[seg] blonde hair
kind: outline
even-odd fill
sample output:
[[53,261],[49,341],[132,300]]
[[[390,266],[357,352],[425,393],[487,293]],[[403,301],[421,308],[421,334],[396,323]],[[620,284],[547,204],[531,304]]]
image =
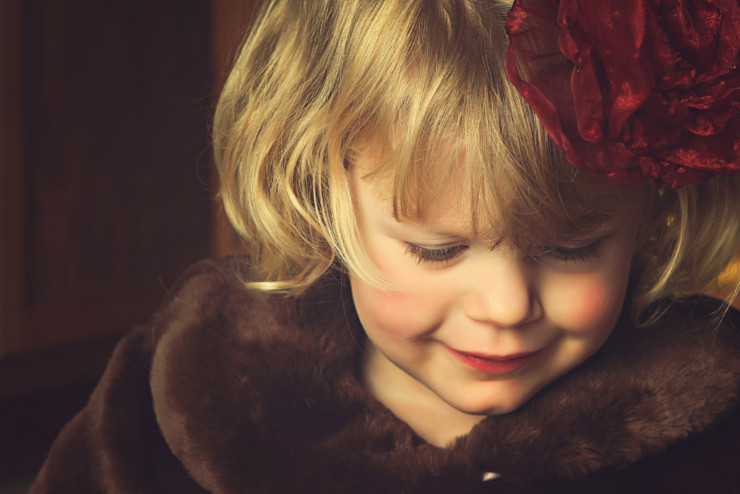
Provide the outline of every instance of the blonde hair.
[[425,204],[463,167],[473,214],[495,218],[513,243],[525,247],[602,223],[618,209],[644,200],[643,226],[636,266],[636,302],[639,311],[658,299],[696,291],[715,278],[730,259],[739,242],[740,181],[726,177],[672,191],[657,192],[650,184],[622,187],[571,167],[503,73],[503,57],[508,42],[503,28],[509,4],[469,0],[311,0],[266,1],[241,50],[220,98],[214,121],[214,149],[222,183],[221,194],[228,217],[251,254],[257,278],[246,285],[255,289],[298,295],[332,267],[347,269],[380,286],[383,281],[359,244],[347,172],[368,142],[379,143],[383,154],[374,173],[393,176],[392,202],[396,216],[423,216]]

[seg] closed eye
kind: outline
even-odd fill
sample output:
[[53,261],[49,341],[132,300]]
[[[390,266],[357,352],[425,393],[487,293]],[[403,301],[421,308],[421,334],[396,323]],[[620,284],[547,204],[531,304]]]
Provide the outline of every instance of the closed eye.
[[466,245],[456,245],[441,247],[424,247],[407,242],[405,242],[406,246],[406,253],[407,253],[414,257],[417,263],[427,262],[434,263],[446,263],[452,260],[464,252],[469,247]]
[[603,237],[593,242],[584,246],[575,247],[561,246],[549,246],[544,248],[542,253],[537,255],[536,257],[540,257],[544,254],[553,258],[567,262],[571,262],[582,261],[591,258],[595,258],[599,256],[601,250]]

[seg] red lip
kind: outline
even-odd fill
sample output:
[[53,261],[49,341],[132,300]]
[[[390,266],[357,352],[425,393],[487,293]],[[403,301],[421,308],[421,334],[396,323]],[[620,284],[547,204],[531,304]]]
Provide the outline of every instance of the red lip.
[[453,355],[469,366],[479,371],[492,375],[504,375],[512,373],[524,367],[532,361],[539,351],[503,356],[486,355],[482,354],[463,352],[447,347]]

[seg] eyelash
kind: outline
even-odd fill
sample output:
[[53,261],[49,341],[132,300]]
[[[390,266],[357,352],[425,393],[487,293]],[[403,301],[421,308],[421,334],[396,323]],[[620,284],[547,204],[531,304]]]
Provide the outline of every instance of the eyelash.
[[[581,247],[574,248],[568,247],[546,247],[539,253],[529,256],[537,261],[544,256],[550,256],[558,260],[566,262],[574,262],[581,261],[599,256],[603,239],[599,239],[589,244]],[[468,246],[464,245],[456,245],[447,247],[433,248],[427,248],[406,242],[406,252],[415,258],[418,263],[439,263],[443,264],[448,263],[467,250]]]
[[533,256],[536,260],[543,255],[548,255],[564,262],[574,262],[581,261],[599,256],[603,239],[599,239],[587,245],[575,248],[567,247],[547,247],[542,254]]
[[448,263],[461,254],[467,249],[467,245],[455,245],[447,247],[433,248],[427,248],[406,242],[406,252],[414,257],[417,263],[427,262],[432,263]]

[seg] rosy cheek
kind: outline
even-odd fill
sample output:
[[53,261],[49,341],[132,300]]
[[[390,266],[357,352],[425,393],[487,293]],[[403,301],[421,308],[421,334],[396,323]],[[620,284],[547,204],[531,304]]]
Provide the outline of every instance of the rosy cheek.
[[380,331],[404,337],[421,335],[428,331],[433,324],[429,317],[429,311],[424,309],[431,302],[422,294],[416,293],[390,292],[377,289],[358,279],[351,277],[352,290],[355,306],[362,323],[368,333]]
[[618,287],[599,279],[581,279],[568,283],[560,283],[558,290],[549,292],[550,296],[543,301],[549,318],[556,324],[566,331],[581,332],[587,332],[611,329],[617,318],[621,309],[623,297]]

